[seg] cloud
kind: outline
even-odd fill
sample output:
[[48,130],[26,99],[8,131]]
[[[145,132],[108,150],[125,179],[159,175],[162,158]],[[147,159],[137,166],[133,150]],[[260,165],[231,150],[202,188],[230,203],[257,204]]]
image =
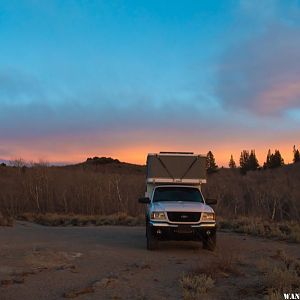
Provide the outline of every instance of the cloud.
[[160,130],[170,128],[174,130],[195,129],[217,126],[218,122],[209,125],[212,116],[216,117],[215,107],[206,101],[205,96],[194,93],[169,95],[162,100],[154,93],[132,90],[122,90],[122,88],[107,92],[95,89],[89,92],[78,91],[75,86],[72,92],[64,92],[46,87],[43,83],[31,76],[17,71],[0,72],[0,102],[2,110],[0,121],[0,139],[21,140],[54,136],[78,135],[103,132],[128,132],[138,130],[142,131],[153,130]]
[[218,81],[216,92],[224,107],[246,110],[258,115],[265,116],[272,116],[281,115],[290,110],[300,107],[300,28],[281,23],[277,23],[268,26],[260,35],[230,47],[223,55],[220,67],[217,76]]
[[[274,132],[273,123],[271,131],[268,124],[262,124],[262,119],[253,126],[253,120],[244,117],[239,114],[219,111],[216,105],[208,104],[204,96],[194,93],[187,95],[170,95],[160,102],[153,94],[118,89],[109,93],[101,91],[65,93],[55,92],[59,101],[52,102],[48,92],[38,80],[14,73],[16,78],[10,75],[10,82],[15,84],[18,88],[17,92],[13,93],[14,89],[7,89],[10,93],[10,97],[6,97],[15,101],[0,101],[2,110],[0,121],[0,141],[9,151],[0,150],[0,155],[6,159],[22,157],[28,160],[35,160],[40,159],[52,161],[82,161],[88,156],[99,155],[109,155],[134,162],[144,162],[145,156],[148,151],[173,150],[196,151],[204,154],[209,148],[215,152],[218,147],[217,155],[226,163],[230,153],[237,155],[242,148],[250,149],[262,142],[265,144],[278,138],[278,132]],[[27,95],[27,101],[18,101],[18,95]],[[268,129],[268,139],[259,128]],[[292,84],[287,93],[292,93],[294,88]],[[280,123],[280,129],[284,128],[286,124]],[[236,153],[229,150],[234,148],[239,150]],[[293,144],[290,138],[286,144]],[[293,131],[293,137],[297,135]]]
[[276,114],[277,112],[281,112],[287,109],[292,108],[300,107],[300,78],[293,81],[287,82],[279,83],[271,87],[270,89],[263,92],[259,95],[259,100],[261,104],[258,108],[258,111],[263,114],[269,114],[267,113]]
[[41,83],[33,76],[26,74],[14,69],[5,69],[0,72],[0,105],[22,105],[30,103],[34,99],[45,99],[45,95],[43,93],[43,89]]

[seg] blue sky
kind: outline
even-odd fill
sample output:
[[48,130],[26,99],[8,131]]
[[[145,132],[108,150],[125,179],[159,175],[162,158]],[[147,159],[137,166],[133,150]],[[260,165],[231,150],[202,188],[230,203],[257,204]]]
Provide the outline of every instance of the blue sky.
[[232,152],[237,160],[242,149],[256,149],[262,164],[268,149],[279,148],[285,155],[287,161],[291,161],[292,145],[299,145],[300,105],[300,2],[291,0],[283,1],[268,0],[262,1],[110,1],[13,1],[0,1],[0,107],[2,112],[0,119],[0,158],[9,159],[20,157],[31,160],[68,161],[80,161],[92,155],[107,155],[134,162],[143,162],[147,152],[163,150],[190,150],[202,153],[213,150],[219,164],[226,165]]

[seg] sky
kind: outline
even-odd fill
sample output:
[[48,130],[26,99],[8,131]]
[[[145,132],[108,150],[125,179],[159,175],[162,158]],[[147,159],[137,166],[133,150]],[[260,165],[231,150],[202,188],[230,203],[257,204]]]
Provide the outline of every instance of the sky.
[[7,160],[21,158],[34,161],[63,162],[80,162],[92,156],[109,156],[133,163],[144,163],[148,152],[167,151],[191,151],[204,154],[211,150],[220,166],[227,166],[231,153],[238,163],[240,151],[255,149],[260,163],[264,163],[269,147],[272,151],[279,149],[287,163],[292,161],[292,145],[300,146],[300,0],[237,0],[233,1],[193,0],[153,0],[145,1],[133,0],[95,1],[0,0],[0,158]]

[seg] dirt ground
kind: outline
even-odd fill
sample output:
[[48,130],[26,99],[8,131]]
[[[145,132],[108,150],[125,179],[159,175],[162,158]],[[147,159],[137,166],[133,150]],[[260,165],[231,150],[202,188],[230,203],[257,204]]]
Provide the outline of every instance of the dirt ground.
[[208,266],[215,261],[220,261],[220,257],[234,266],[236,272],[219,277],[215,283],[215,287],[200,299],[264,299],[265,291],[261,278],[261,272],[258,265],[271,260],[278,250],[282,250],[295,257],[300,257],[300,245],[228,233],[218,232],[218,246],[215,252],[204,251],[200,242],[164,242],[160,244],[160,249],[152,252],[147,251],[145,247],[145,233],[143,227],[104,226],[100,227],[46,227],[25,222],[19,222],[12,228],[0,228],[0,300],[17,299],[31,300],[38,299],[66,299],[70,298],[83,299],[182,299],[182,289],[179,281],[183,273]]

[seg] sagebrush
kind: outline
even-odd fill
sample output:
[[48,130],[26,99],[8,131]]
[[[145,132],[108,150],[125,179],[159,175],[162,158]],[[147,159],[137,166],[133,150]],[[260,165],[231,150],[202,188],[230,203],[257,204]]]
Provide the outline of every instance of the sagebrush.
[[[93,165],[91,162],[74,166],[55,167],[44,164],[32,164],[29,168],[18,164],[12,167],[4,166],[0,167],[0,212],[6,216],[16,216],[26,213],[44,214],[46,213],[86,215],[109,215],[123,213],[132,216],[140,216],[144,210],[143,206],[137,203],[137,199],[145,194],[145,167],[123,163],[116,161],[108,162],[104,164]],[[217,198],[219,202],[215,208],[218,215],[228,218],[243,216],[254,218],[260,217],[264,220],[279,221],[285,220],[299,222],[300,218],[300,164],[295,164],[276,169],[249,172],[245,175],[241,175],[238,169],[221,169],[217,172],[208,175],[208,183],[204,185],[203,192],[206,197]]]

